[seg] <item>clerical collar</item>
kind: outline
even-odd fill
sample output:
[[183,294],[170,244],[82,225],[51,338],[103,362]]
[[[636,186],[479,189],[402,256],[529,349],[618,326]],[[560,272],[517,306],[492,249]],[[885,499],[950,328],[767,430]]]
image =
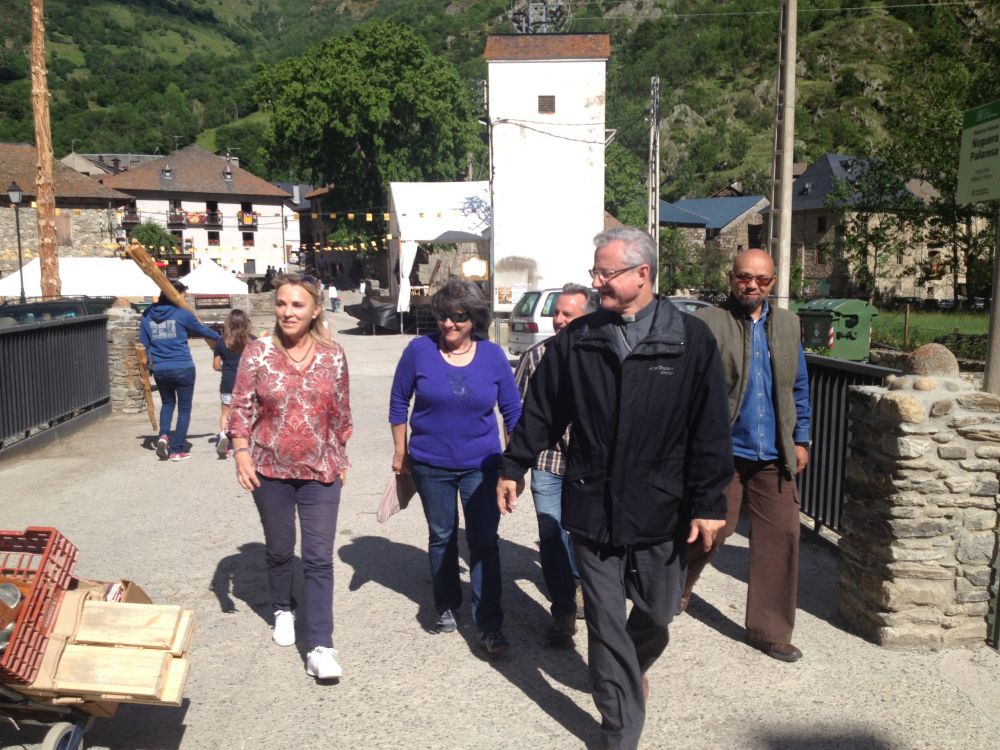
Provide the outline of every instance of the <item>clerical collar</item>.
[[655,308],[655,299],[634,314],[620,314],[621,324],[624,325],[634,323],[647,317],[652,314]]

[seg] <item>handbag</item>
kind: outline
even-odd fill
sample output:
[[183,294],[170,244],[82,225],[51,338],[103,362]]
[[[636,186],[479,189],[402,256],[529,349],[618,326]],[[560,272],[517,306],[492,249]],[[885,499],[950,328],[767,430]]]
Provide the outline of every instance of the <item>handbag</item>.
[[417,493],[412,477],[409,473],[398,473],[393,472],[386,484],[376,515],[377,521],[384,524],[391,516],[406,508],[412,498]]

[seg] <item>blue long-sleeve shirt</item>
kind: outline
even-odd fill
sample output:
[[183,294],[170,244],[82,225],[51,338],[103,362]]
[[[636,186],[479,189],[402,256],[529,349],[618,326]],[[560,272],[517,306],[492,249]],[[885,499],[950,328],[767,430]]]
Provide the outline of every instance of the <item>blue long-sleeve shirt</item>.
[[[772,397],[773,385],[771,361],[766,332],[766,322],[769,310],[766,302],[761,315],[757,320],[749,319],[751,349],[747,386],[732,433],[733,451],[735,456],[756,461],[771,461],[780,458],[777,443],[777,426]],[[794,443],[805,443],[809,442],[811,413],[808,377],[804,353],[800,343],[798,347],[798,366],[793,392],[796,409],[796,420],[793,436]]]
[[392,425],[406,424],[411,398],[409,453],[413,459],[441,468],[458,469],[476,468],[497,465],[502,449],[494,409],[498,406],[507,431],[512,431],[520,417],[521,403],[513,372],[501,348],[491,342],[479,339],[473,361],[463,367],[457,367],[446,362],[439,352],[437,333],[414,339],[405,349],[397,366],[391,390],[389,420]]

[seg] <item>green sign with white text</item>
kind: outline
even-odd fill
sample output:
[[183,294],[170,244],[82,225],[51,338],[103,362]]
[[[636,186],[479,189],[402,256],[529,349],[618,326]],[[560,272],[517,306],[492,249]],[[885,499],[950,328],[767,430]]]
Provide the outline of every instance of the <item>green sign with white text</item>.
[[960,205],[1000,198],[1000,100],[965,112],[964,118],[956,199]]

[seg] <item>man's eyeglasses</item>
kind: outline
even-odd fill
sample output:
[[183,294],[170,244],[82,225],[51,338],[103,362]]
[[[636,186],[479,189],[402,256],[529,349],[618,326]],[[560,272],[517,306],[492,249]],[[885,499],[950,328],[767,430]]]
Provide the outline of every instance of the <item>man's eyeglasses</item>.
[[753,280],[758,286],[763,287],[769,285],[774,280],[775,276],[755,275],[747,273],[734,274],[735,279],[742,284],[748,284]]
[[613,271],[607,271],[596,268],[588,269],[588,272],[593,280],[605,283],[628,271],[633,270],[645,264],[641,263]]
[[437,321],[442,322],[445,320],[451,320],[452,323],[464,323],[471,319],[468,312],[438,312],[433,315]]

